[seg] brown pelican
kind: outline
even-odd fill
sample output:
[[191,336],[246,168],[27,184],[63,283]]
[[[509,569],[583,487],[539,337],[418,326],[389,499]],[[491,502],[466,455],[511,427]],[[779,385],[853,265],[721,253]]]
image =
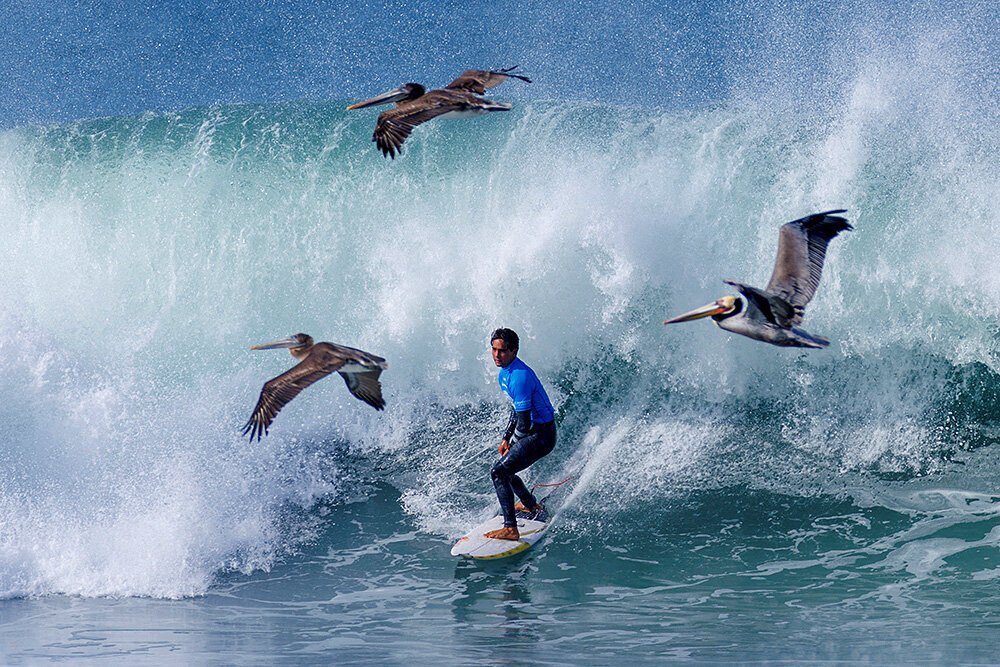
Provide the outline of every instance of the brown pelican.
[[286,339],[252,347],[252,350],[288,348],[294,358],[300,361],[296,366],[265,383],[253,412],[243,430],[244,436],[249,432],[251,441],[266,434],[273,419],[280,410],[306,387],[335,371],[339,372],[346,382],[348,389],[354,396],[381,411],[385,406],[378,377],[387,366],[386,360],[361,350],[326,342],[313,343],[313,338],[306,334],[300,333]]
[[725,283],[734,286],[743,297],[725,296],[708,305],[663,322],[663,324],[682,322],[710,316],[720,328],[779,346],[822,348],[830,344],[827,339],[809,334],[796,326],[802,321],[805,307],[816,292],[821,275],[827,245],[839,232],[853,229],[846,219],[836,215],[846,210],[833,210],[811,215],[785,224],[780,228],[777,258],[770,281],[764,290],[726,280]]
[[510,104],[494,102],[477,96],[500,84],[510,77],[531,83],[527,77],[510,73],[518,66],[492,71],[466,70],[463,74],[444,88],[426,92],[422,85],[415,83],[407,83],[374,98],[349,106],[348,110],[368,107],[396,101],[396,108],[380,113],[372,139],[385,156],[394,157],[415,126],[436,117],[468,117],[481,115],[491,111],[506,111],[512,108]]

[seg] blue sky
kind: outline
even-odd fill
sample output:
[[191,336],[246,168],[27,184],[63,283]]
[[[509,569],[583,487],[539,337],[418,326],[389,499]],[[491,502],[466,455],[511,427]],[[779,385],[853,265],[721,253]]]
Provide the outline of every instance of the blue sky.
[[864,49],[866,41],[905,40],[908,32],[952,23],[961,39],[996,52],[996,12],[982,3],[951,3],[946,13],[931,3],[895,3],[803,2],[695,1],[622,3],[615,0],[532,2],[522,0],[412,1],[382,0],[210,0],[70,1],[7,0],[0,9],[3,83],[0,87],[0,127],[156,110],[173,110],[203,104],[363,98],[409,80],[440,87],[466,67],[495,67],[518,64],[537,81],[531,88],[504,87],[504,99],[580,99],[641,106],[691,107],[718,100],[749,81],[774,77],[816,86],[849,55]]

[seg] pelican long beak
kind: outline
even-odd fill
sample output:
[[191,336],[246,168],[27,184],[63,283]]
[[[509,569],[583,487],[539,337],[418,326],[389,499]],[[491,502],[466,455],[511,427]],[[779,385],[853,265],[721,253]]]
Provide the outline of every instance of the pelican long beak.
[[293,348],[301,346],[301,344],[295,336],[291,336],[291,337],[265,344],[254,346],[249,349],[254,350],[261,350],[283,348]]
[[347,110],[363,108],[399,101],[406,98],[409,92],[403,85],[378,96],[362,102],[348,106]]
[[725,313],[733,309],[734,305],[734,297],[723,297],[715,302],[662,322],[666,324],[690,321],[706,317]]

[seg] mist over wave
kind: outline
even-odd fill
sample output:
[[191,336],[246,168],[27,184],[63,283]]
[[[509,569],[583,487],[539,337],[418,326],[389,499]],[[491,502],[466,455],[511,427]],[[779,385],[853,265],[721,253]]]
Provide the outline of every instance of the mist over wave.
[[[975,470],[955,469],[956,462],[995,442],[1000,341],[995,157],[1000,140],[995,109],[984,106],[940,35],[929,34],[891,59],[859,63],[827,96],[805,105],[748,93],[692,112],[668,112],[591,103],[532,102],[477,120],[419,126],[396,161],[384,161],[369,140],[375,113],[343,112],[343,103],[218,106],[10,130],[0,134],[0,227],[7,246],[0,272],[0,396],[8,415],[0,423],[0,597],[46,594],[183,596],[203,593],[220,571],[266,569],[314,535],[316,503],[361,499],[371,479],[389,480],[419,527],[445,537],[459,534],[493,502],[487,471],[505,415],[487,350],[489,331],[503,324],[522,334],[521,356],[540,374],[558,410],[561,444],[529,475],[534,482],[580,473],[566,510],[583,523],[606,511],[631,513],[693,493],[737,487],[804,497],[843,493],[890,501],[893,480],[940,474],[972,494],[998,469],[987,460]],[[729,292],[721,279],[766,285],[781,222],[831,208],[844,208],[855,229],[831,242],[821,284],[803,326],[833,342],[825,352],[778,349],[725,333],[705,322],[663,327],[658,322]],[[300,331],[387,357],[385,414],[354,401],[337,378],[316,384],[283,410],[266,439],[250,444],[239,433],[263,382],[291,365],[287,353],[248,352],[249,346]]]

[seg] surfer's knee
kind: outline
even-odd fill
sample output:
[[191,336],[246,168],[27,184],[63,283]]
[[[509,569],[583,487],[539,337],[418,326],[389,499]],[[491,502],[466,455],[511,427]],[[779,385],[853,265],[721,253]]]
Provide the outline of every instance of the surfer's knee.
[[503,480],[509,478],[510,474],[504,466],[502,461],[497,461],[499,462],[495,463],[491,470],[491,478],[495,481]]

